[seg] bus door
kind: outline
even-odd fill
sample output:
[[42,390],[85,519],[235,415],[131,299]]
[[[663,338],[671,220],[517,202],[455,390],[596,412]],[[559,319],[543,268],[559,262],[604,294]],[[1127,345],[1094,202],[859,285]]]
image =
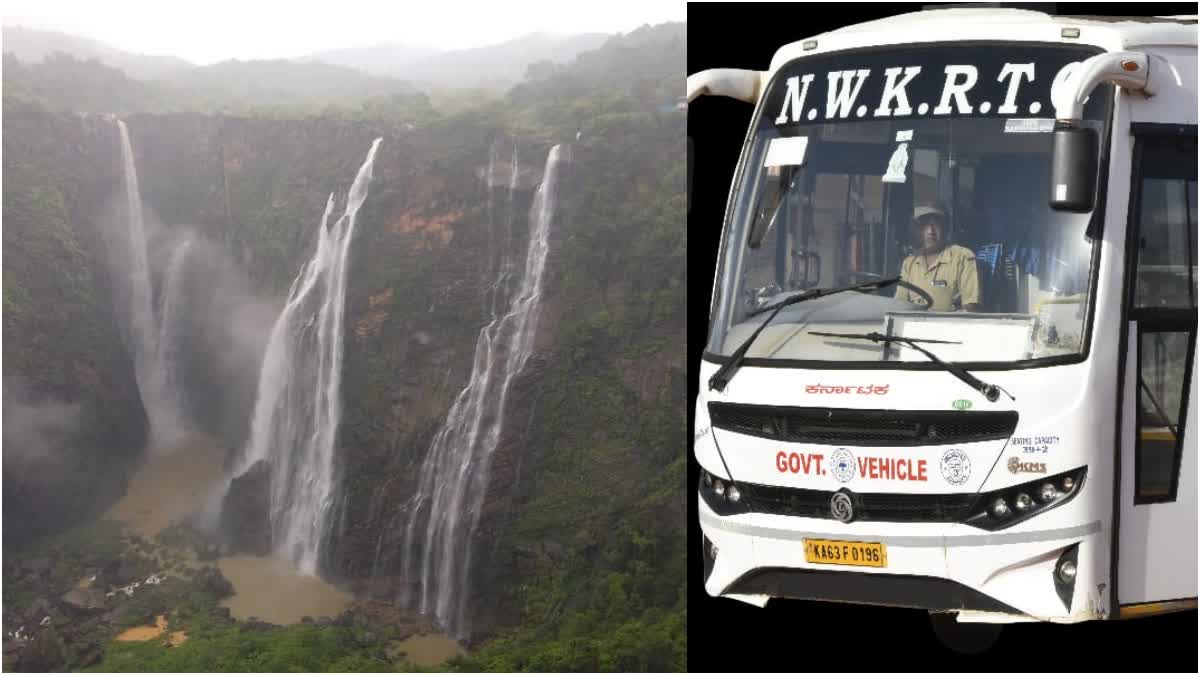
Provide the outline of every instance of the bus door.
[[1197,488],[1196,382],[1197,270],[1197,175],[1196,126],[1134,125],[1135,137],[1127,246],[1127,342],[1120,444],[1121,476],[1119,513],[1117,594],[1122,616],[1131,616],[1163,606],[1146,604],[1197,597]]

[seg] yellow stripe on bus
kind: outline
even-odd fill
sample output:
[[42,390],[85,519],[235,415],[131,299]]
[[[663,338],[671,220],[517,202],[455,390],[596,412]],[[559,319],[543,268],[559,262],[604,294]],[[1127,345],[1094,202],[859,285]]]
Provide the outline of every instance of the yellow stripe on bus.
[[1119,618],[1123,619],[1140,617],[1163,613],[1188,610],[1197,608],[1197,598],[1190,599],[1122,605],[1120,609]]
[[1166,441],[1175,441],[1177,436],[1168,429],[1142,429],[1140,432],[1140,438],[1143,440]]
[[1161,488],[1144,488],[1140,490],[1139,495],[1145,497],[1169,496],[1170,492],[1169,488],[1165,487]]

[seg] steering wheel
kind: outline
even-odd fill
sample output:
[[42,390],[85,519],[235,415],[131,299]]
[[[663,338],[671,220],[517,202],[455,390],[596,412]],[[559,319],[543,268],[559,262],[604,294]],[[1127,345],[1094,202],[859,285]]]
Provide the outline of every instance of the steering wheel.
[[841,275],[842,285],[850,285],[883,279],[882,275],[868,272],[856,271],[847,271]]
[[902,280],[896,282],[897,286],[905,288],[921,297],[926,303],[921,309],[928,310],[934,303],[932,296],[928,294],[925,290],[909,282]]
[[[883,275],[868,272],[854,271],[850,271],[842,275],[845,281],[845,285],[849,285],[883,279]],[[922,308],[927,310],[934,302],[933,298],[923,289],[909,282],[900,279],[896,284],[909,290],[921,297],[926,303]],[[862,289],[858,290],[862,293],[872,293],[873,291]]]

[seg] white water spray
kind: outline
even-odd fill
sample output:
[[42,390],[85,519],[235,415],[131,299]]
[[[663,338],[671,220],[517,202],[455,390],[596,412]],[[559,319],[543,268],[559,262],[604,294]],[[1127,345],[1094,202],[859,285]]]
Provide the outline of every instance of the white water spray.
[[322,548],[330,535],[331,513],[335,497],[334,448],[341,415],[340,389],[343,357],[345,297],[349,251],[359,210],[367,197],[375,156],[382,139],[375,139],[350,189],[343,214],[332,225],[328,222],[335,208],[334,194],[330,194],[320,225],[316,250],[294,281],[286,304],[272,330],[261,369],[250,440],[233,474],[240,475],[259,460],[266,460],[271,468],[270,515],[272,539],[277,553],[293,561],[304,573],[318,574]]
[[153,448],[167,445],[185,431],[178,379],[173,373],[178,364],[168,359],[172,346],[162,343],[171,324],[166,313],[172,292],[178,291],[170,285],[171,274],[178,272],[182,263],[174,258],[181,254],[178,248],[169,268],[162,295],[161,312],[155,312],[153,283],[148,255],[148,239],[143,214],[137,173],[128,130],[124,121],[118,120],[124,173],[126,212],[126,227],[123,232],[123,252],[116,266],[125,272],[125,291],[128,301],[127,312],[126,339],[132,353],[135,376],[150,425],[150,443]]
[[[536,192],[530,213],[528,247],[522,276],[510,303],[508,290],[515,266],[508,251],[497,272],[492,319],[479,333],[470,381],[456,398],[441,429],[436,434],[421,469],[403,542],[403,556],[406,578],[420,581],[420,597],[407,599],[423,612],[432,613],[446,628],[461,637],[467,634],[466,602],[471,562],[471,542],[479,521],[493,456],[501,439],[510,387],[531,356],[538,319],[550,227],[555,211],[560,145],[549,151],[542,181]],[[517,164],[514,152],[509,197],[516,185]]]
[[162,411],[159,415],[167,418],[166,424],[174,433],[185,433],[189,427],[183,411],[188,408],[184,399],[181,353],[183,327],[187,307],[183,296],[186,284],[186,267],[192,243],[192,238],[186,238],[175,247],[167,264],[162,283],[157,315],[158,325],[155,335],[154,364],[150,373],[154,383],[153,388],[164,397],[160,404]]

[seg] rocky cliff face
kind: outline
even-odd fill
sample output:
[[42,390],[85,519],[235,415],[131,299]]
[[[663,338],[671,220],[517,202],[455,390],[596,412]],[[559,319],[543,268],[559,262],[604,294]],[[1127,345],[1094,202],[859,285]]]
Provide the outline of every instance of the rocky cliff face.
[[98,258],[98,232],[121,180],[115,125],[101,118],[51,114],[38,108],[5,103],[4,118],[4,410],[4,544],[18,546],[30,538],[95,515],[121,494],[127,475],[142,449],[147,427],[131,365],[111,316],[112,298],[110,273]]

